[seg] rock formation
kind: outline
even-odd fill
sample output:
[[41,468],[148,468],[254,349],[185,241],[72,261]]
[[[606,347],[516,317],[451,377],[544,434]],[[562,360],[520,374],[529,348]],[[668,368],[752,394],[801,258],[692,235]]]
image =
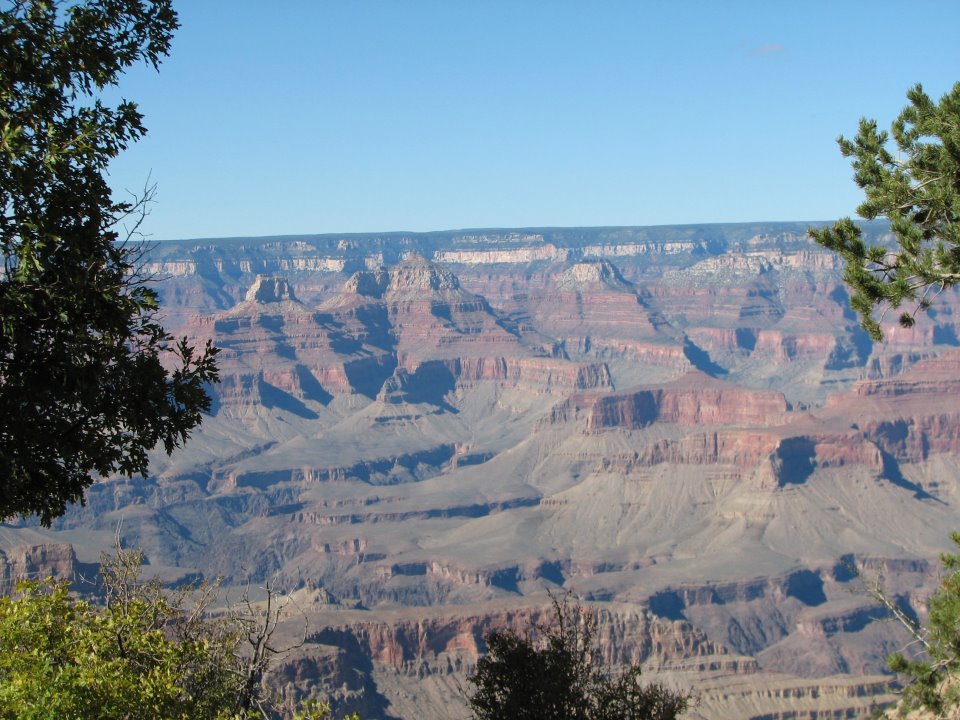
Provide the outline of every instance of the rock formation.
[[321,687],[368,717],[446,717],[460,712],[455,688],[476,661],[485,631],[541,618],[550,592],[572,592],[599,613],[603,650],[610,662],[644,661],[651,676],[701,690],[700,717],[850,717],[890,698],[882,657],[905,640],[858,589],[857,571],[869,579],[882,571],[891,592],[920,617],[960,501],[960,373],[954,293],[944,293],[915,332],[892,332],[888,345],[873,345],[850,314],[835,257],[809,244],[802,226],[751,225],[397,234],[164,243],[150,256],[173,332],[212,339],[223,349],[213,412],[183,452],[154,458],[151,478],[105,478],[49,532],[17,520],[0,533],[5,577],[48,570],[70,575],[79,566],[67,542],[88,560],[109,543],[120,520],[128,543],[144,546],[152,570],[167,580],[198,572],[239,585],[278,576],[294,590],[311,624],[311,641],[276,670],[279,686],[293,694]]

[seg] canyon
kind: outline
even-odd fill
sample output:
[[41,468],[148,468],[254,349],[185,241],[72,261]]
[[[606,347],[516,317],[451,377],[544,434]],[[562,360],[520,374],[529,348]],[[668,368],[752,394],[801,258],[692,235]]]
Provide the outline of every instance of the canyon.
[[[524,629],[549,617],[550,597],[570,596],[596,613],[603,658],[612,665],[642,662],[645,676],[700,693],[690,718],[831,718],[863,716],[896,698],[883,658],[910,640],[866,591],[881,578],[888,595],[922,622],[960,502],[960,297],[944,291],[913,329],[885,323],[886,342],[873,343],[850,311],[837,257],[811,243],[801,222],[735,225],[497,230],[201,240],[157,243],[143,266],[161,295],[163,320],[173,334],[217,343],[222,377],[209,418],[182,451],[154,454],[149,478],[104,477],[48,531],[29,519],[9,519],[0,526],[0,567],[5,585],[21,574],[89,576],[116,533],[146,553],[148,571],[173,585],[201,577],[221,577],[228,590],[271,584],[294,599],[290,638],[307,622],[307,642],[278,660],[273,677],[283,694],[329,694],[339,711],[358,710],[364,718],[465,717],[460,691],[493,628]],[[883,243],[888,228],[868,222],[865,235]]]

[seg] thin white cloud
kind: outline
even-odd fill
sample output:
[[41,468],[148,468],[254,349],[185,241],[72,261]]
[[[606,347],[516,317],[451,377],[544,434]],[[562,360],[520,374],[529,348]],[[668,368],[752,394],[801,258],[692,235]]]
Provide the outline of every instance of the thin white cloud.
[[759,55],[769,55],[782,52],[786,49],[782,44],[776,43],[767,43],[756,48],[755,53]]

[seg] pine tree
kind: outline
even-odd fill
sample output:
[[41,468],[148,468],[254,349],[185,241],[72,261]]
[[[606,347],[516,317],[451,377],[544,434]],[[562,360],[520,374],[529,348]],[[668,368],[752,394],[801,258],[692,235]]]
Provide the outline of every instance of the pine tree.
[[[910,102],[893,123],[890,132],[880,131],[875,120],[861,119],[857,136],[851,140],[840,136],[838,142],[843,156],[853,158],[854,178],[867,197],[856,212],[866,220],[887,217],[896,240],[895,247],[865,244],[860,230],[850,218],[843,218],[830,228],[810,229],[809,234],[820,244],[840,254],[846,262],[844,279],[853,290],[850,303],[861,317],[862,325],[876,341],[883,337],[880,321],[873,315],[877,307],[897,309],[906,304],[909,308],[898,315],[901,326],[912,327],[917,310],[926,310],[937,293],[960,281],[960,82],[936,104],[918,84],[906,94]],[[891,135],[896,146],[895,152],[888,146]]]

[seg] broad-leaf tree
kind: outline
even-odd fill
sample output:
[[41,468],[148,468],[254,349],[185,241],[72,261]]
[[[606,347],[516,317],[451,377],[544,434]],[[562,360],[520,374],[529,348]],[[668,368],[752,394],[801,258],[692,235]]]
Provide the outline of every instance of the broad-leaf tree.
[[66,583],[24,581],[17,586],[17,594],[0,599],[0,718],[41,720],[63,718],[141,719],[170,718],[197,720],[232,717],[234,708],[229,664],[225,664],[223,650],[214,643],[168,638],[163,626],[174,621],[174,608],[160,598],[152,604],[138,598],[102,609],[88,601],[71,599]]
[[136,105],[126,100],[112,107],[102,100],[103,90],[115,85],[125,69],[140,61],[156,67],[168,50],[178,19],[168,0],[91,0],[59,3],[54,0],[0,0],[0,248],[4,257],[0,285],[0,517],[37,514],[45,525],[82,497],[95,475],[146,473],[149,450],[161,444],[168,453],[185,441],[210,403],[204,383],[218,380],[213,347],[196,350],[185,340],[174,341],[157,320],[158,297],[141,273],[142,248],[124,227],[135,229],[142,204],[114,201],[104,175],[111,160],[146,132]]
[[[917,85],[906,94],[910,103],[893,123],[890,133],[879,130],[875,120],[862,119],[855,139],[838,138],[841,154],[852,159],[855,181],[865,191],[866,199],[856,210],[863,219],[888,218],[896,245],[870,245],[863,241],[860,230],[849,217],[839,220],[832,228],[810,229],[810,235],[822,245],[839,253],[846,262],[844,279],[853,291],[850,302],[861,318],[862,325],[876,341],[883,338],[881,326],[874,313],[877,308],[905,309],[899,313],[899,323],[912,327],[916,311],[928,308],[935,294],[960,281],[960,82],[936,103]],[[896,149],[890,146],[891,135]]]
[[[271,661],[281,650],[274,649],[273,633],[289,605],[268,587],[268,606],[245,603],[228,611],[210,612],[219,600],[216,583],[167,593],[156,580],[141,579],[142,552],[117,548],[116,553],[103,555],[100,586],[102,602],[75,597],[67,581],[31,580],[20,582],[14,595],[0,597],[0,720],[60,720],[72,717],[111,720],[330,720],[329,706],[317,700],[284,704],[265,679]],[[359,720],[355,714],[346,720]]]

